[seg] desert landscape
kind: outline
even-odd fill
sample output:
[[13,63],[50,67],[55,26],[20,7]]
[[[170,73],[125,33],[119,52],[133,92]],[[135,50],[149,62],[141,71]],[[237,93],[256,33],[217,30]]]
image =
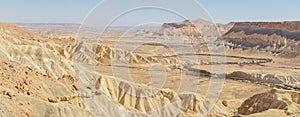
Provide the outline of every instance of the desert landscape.
[[144,29],[140,27],[127,32],[128,27],[118,28],[111,27],[99,37],[95,35],[83,35],[96,40],[90,41],[77,38],[82,38],[78,29],[82,26],[78,24],[45,24],[23,23],[18,24],[8,23],[0,23],[0,65],[0,100],[0,117],[97,117],[150,116],[175,117],[179,116],[186,117],[197,116],[220,117],[300,117],[300,22],[296,21],[276,22],[232,22],[228,24],[216,24],[200,19],[177,22],[165,23],[159,27]]

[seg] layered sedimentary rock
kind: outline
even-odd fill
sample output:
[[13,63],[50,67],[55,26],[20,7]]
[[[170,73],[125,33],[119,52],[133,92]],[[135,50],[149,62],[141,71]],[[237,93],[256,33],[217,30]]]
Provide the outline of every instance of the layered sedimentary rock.
[[273,53],[275,55],[279,55],[283,57],[295,57],[299,55],[300,53],[296,50],[299,50],[300,46],[299,44],[300,36],[300,30],[299,28],[300,22],[294,22],[290,21],[292,22],[238,22],[234,24],[233,28],[230,29],[223,37],[228,43],[227,45],[233,48],[254,49],[258,49],[264,51]]

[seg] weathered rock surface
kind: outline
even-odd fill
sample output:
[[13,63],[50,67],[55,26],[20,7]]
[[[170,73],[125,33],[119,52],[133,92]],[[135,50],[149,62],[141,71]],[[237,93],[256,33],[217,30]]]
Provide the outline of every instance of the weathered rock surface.
[[238,113],[244,115],[249,115],[254,113],[258,113],[271,109],[275,109],[284,110],[286,114],[292,115],[291,114],[299,116],[300,113],[299,108],[300,106],[298,101],[298,97],[300,94],[299,92],[292,91],[278,90],[274,89],[272,91],[260,94],[255,95],[251,97],[244,101],[238,109]]

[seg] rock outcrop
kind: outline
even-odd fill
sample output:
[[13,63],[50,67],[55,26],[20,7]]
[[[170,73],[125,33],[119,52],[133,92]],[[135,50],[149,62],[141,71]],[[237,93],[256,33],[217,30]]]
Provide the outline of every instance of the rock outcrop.
[[251,114],[258,113],[272,109],[284,110],[287,115],[298,115],[298,117],[300,113],[298,109],[299,109],[300,106],[298,101],[294,99],[299,97],[300,93],[299,92],[291,91],[279,90],[273,89],[272,91],[260,94],[255,95],[251,97],[244,101],[238,109],[238,113],[243,115],[247,115]]

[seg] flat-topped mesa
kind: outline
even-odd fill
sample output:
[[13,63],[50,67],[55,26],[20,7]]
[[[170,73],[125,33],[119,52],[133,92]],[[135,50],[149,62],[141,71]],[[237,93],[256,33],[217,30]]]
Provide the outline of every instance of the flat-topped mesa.
[[248,26],[258,28],[265,28],[278,29],[290,31],[300,31],[300,21],[287,21],[283,22],[241,22],[235,23],[234,27],[244,26]]
[[300,40],[300,21],[289,21],[287,22],[239,22],[234,24],[233,28],[228,31],[225,35],[225,37],[229,37],[232,38],[230,33],[243,32],[247,35],[259,34],[271,36],[272,35],[278,36],[284,38],[295,40],[297,41]]
[[161,26],[163,31],[168,35],[182,35],[191,37],[196,38],[209,37],[213,37],[218,36],[223,34],[229,30],[230,29],[225,26],[226,25],[216,24],[210,21],[207,21],[202,19],[199,19],[195,20],[186,20],[181,22],[171,23],[165,23]]
[[163,31],[164,31],[164,34],[166,34],[170,36],[171,35],[182,35],[194,37],[201,37],[202,35],[202,33],[199,29],[198,31],[196,25],[194,22],[187,20],[186,20],[182,22],[172,23],[165,23],[161,26]]
[[196,27],[192,24],[194,23],[192,23],[188,20],[183,21],[185,22],[179,23],[164,23],[162,26],[162,28],[176,28],[191,27]]

